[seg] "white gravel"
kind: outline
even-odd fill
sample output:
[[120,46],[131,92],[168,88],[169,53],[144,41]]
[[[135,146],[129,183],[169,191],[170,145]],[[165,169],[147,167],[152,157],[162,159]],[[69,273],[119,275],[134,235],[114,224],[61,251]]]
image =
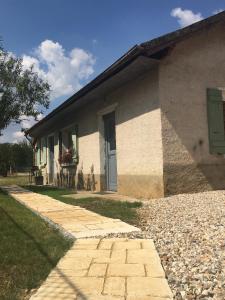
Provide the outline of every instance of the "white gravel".
[[[208,299],[225,300],[225,191],[214,191],[194,194],[183,194],[161,199],[151,200],[142,207],[139,211],[141,218],[141,225],[143,232],[143,237],[152,238],[159,253],[170,286],[174,294],[174,299],[199,299],[204,300]],[[138,236],[134,234],[133,237]]]

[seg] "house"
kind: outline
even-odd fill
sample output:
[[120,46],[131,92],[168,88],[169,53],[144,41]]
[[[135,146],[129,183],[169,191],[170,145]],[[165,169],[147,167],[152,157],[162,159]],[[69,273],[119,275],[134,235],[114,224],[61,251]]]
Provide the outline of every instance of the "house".
[[224,133],[225,41],[225,11],[195,24],[133,47],[106,70],[27,131],[26,134],[33,138],[36,149],[36,164],[42,167],[45,183],[84,189],[116,191],[121,194],[146,198],[163,197],[165,195],[225,188],[225,137]]

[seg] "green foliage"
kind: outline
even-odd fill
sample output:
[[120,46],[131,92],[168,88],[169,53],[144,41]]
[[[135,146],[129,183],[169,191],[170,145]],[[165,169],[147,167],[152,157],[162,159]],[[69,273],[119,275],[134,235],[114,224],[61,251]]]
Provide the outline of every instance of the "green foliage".
[[23,141],[17,144],[12,144],[8,143],[0,144],[0,174],[4,175],[6,171],[12,170],[13,171],[24,171],[31,168],[32,164],[33,156],[32,146],[25,141]]
[[46,195],[63,202],[68,204],[82,207],[95,212],[104,216],[112,218],[119,219],[130,224],[137,225],[139,224],[138,215],[136,209],[142,206],[142,202],[134,202],[120,201],[108,199],[106,194],[106,199],[98,198],[96,195],[96,198],[90,197],[80,199],[76,199],[62,196],[64,195],[68,195],[75,192],[65,189],[59,189],[54,187],[44,186],[43,187],[37,186],[27,186],[25,187],[31,190],[31,191]]
[[7,195],[0,191],[0,264],[0,299],[5,300],[15,300],[28,299],[27,295],[31,289],[37,288],[45,279],[51,270],[56,265],[58,261],[72,245],[72,241],[64,238],[57,230],[52,228],[49,224],[33,213],[25,207]]
[[43,108],[48,108],[49,104],[49,93],[50,89],[49,84],[40,78],[37,73],[33,71],[33,67],[25,70],[22,65],[22,60],[13,56],[9,53],[4,50],[5,49],[0,48],[0,94],[1,92],[0,101],[0,132],[12,122],[21,123],[21,116],[32,116],[36,118],[42,112]]

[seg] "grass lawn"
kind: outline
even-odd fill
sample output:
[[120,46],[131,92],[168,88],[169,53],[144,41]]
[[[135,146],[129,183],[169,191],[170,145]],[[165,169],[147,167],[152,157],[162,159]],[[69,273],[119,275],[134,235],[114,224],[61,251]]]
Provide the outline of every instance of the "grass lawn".
[[75,192],[65,189],[59,189],[54,187],[44,186],[43,187],[37,186],[27,186],[28,189],[34,192],[50,196],[58,200],[68,204],[75,205],[82,207],[100,214],[107,217],[119,219],[130,224],[134,225],[138,225],[138,215],[136,209],[142,206],[142,202],[125,202],[108,199],[106,200],[98,197],[94,198],[90,197],[88,198],[76,199],[62,196],[73,193]]
[[15,184],[20,185],[24,185],[28,184],[28,175],[21,175],[19,176],[10,176],[4,177],[0,176],[0,185],[11,185]]
[[26,299],[27,295],[31,289],[37,288],[47,276],[52,268],[56,265],[58,261],[71,246],[73,241],[66,239],[56,230],[51,227],[39,217],[34,214],[11,197],[5,194],[0,189],[0,300],[9,300]]

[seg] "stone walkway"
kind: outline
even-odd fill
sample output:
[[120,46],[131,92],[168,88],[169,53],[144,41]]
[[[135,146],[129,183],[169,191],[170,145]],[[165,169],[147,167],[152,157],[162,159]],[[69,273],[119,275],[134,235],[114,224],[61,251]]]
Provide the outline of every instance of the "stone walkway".
[[56,200],[51,197],[43,195],[29,191],[17,186],[2,186],[1,188],[9,193],[13,197],[18,201],[25,205],[32,210],[48,221],[52,222],[67,233],[71,234],[73,237],[77,238],[101,236],[105,236],[111,233],[122,233],[140,231],[140,229],[134,226],[132,226],[118,219],[113,219],[105,217],[80,207],[67,204],[60,201]]
[[57,266],[49,275],[47,279],[35,295],[30,298],[33,300],[55,299],[60,300],[65,299],[70,300],[74,299],[103,300],[160,300],[173,299],[169,288],[157,253],[152,240],[103,239],[80,239],[75,242],[73,247],[68,252],[65,257],[61,259]]
[[[59,262],[55,269],[52,270],[46,280],[34,295],[29,299],[34,300],[103,300],[160,300],[173,299],[172,294],[167,282],[159,257],[152,240],[146,239],[102,238],[102,239],[91,238],[83,239],[74,240],[74,245]],[[124,232],[138,229],[118,220],[114,220],[100,216],[83,209],[62,203],[52,198],[27,191],[17,186],[1,187],[8,192],[14,198],[54,223],[55,221],[65,230],[69,230],[75,237],[96,232],[103,231],[117,232],[119,226],[123,226],[122,231]],[[103,228],[88,230],[82,226],[87,226],[87,222],[90,225],[109,224]],[[81,227],[81,232],[79,232],[78,223]],[[109,229],[110,223],[113,228]]]

